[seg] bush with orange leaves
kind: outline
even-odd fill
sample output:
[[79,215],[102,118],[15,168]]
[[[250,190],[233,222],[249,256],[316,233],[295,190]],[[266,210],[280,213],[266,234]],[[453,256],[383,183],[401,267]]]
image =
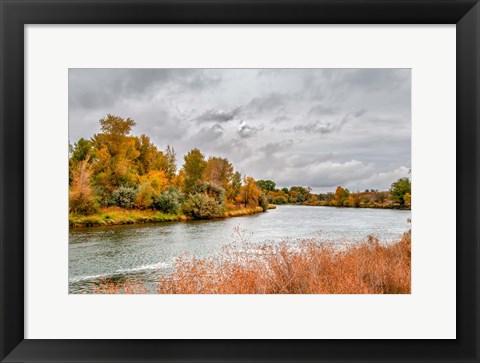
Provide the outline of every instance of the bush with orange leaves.
[[[411,290],[411,232],[406,232],[399,242],[391,244],[381,244],[378,239],[371,237],[366,242],[339,248],[337,245],[309,240],[258,245],[244,242],[227,246],[219,256],[201,259],[182,256],[177,261],[173,273],[159,279],[158,293],[167,294],[409,294]],[[104,289],[113,289],[107,285]]]

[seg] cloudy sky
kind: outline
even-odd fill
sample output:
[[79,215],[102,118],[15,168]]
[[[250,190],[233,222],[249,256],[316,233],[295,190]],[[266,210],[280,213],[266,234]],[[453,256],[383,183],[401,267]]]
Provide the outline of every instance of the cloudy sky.
[[369,188],[385,190],[399,177],[407,176],[411,165],[411,73],[409,69],[69,69],[69,136],[72,143],[82,137],[89,138],[99,131],[99,120],[109,113],[136,120],[135,135],[147,134],[160,149],[165,149],[168,143],[176,149],[178,167],[182,164],[184,154],[193,148],[198,148],[207,156],[226,156],[243,175],[250,175],[257,179],[273,179],[280,187],[296,185],[310,186],[316,192],[333,191],[339,184],[354,191]]

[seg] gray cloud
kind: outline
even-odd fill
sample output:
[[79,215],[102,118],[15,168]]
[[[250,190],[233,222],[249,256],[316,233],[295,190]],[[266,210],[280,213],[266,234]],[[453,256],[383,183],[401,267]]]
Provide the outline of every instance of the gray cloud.
[[256,135],[259,131],[263,130],[263,125],[257,126],[259,127],[249,125],[244,121],[242,120],[238,128],[237,133],[240,137],[246,139],[246,138],[250,138]]
[[288,149],[293,145],[293,140],[291,139],[287,139],[289,140],[283,140],[279,142],[276,142],[268,143],[257,150],[263,151],[267,154],[270,155],[278,152],[287,150]]
[[236,115],[238,115],[242,108],[241,106],[232,109],[228,111],[211,109],[206,111],[197,117],[196,116],[196,120],[200,122],[226,122],[230,121],[234,119]]
[[312,134],[328,134],[334,132],[339,132],[345,124],[354,118],[357,118],[363,115],[367,111],[363,110],[358,110],[358,111],[345,115],[340,121],[332,122],[324,122],[318,121],[307,123],[297,125],[290,129],[284,129],[281,131],[288,132],[296,132],[301,131]]
[[266,95],[260,97],[256,97],[251,100],[246,107],[251,110],[255,112],[261,112],[275,110],[280,107],[284,104],[288,95],[284,94],[280,94],[275,92],[273,92]]
[[285,116],[277,116],[272,120],[272,124],[275,125],[276,123],[287,122],[293,120],[289,117]]
[[119,101],[137,99],[152,96],[158,90],[167,87],[174,92],[179,92],[186,89],[201,90],[207,87],[211,87],[221,81],[219,76],[211,76],[200,70],[144,69],[69,69],[69,84],[74,86],[69,88],[69,108],[92,108],[109,106]]
[[409,69],[69,69],[69,137],[72,144],[81,137],[89,138],[100,130],[98,120],[109,113],[132,118],[138,123],[133,131],[135,135],[146,133],[161,150],[170,145],[175,148],[180,167],[184,154],[197,146],[207,157],[215,155],[227,157],[242,174],[261,179],[269,178],[275,180],[278,186],[309,185],[316,191],[328,191],[341,184],[353,190],[368,188],[385,189],[397,178],[408,175],[411,164],[411,73]]
[[320,104],[313,106],[308,112],[308,116],[316,116],[329,115],[334,114],[335,110],[331,107],[327,107]]

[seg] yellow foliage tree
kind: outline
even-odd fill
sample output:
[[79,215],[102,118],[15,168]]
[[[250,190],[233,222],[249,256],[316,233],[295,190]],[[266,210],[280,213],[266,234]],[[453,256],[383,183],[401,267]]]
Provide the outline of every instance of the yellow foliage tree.
[[140,184],[149,184],[153,190],[157,193],[164,191],[168,188],[168,178],[163,170],[151,170],[146,174],[138,177]]
[[256,182],[254,178],[250,177],[246,177],[243,182],[243,186],[241,187],[240,194],[240,199],[246,208],[247,206],[254,207],[259,205],[259,200],[262,195],[262,191],[258,187]]
[[233,173],[233,167],[231,163],[225,158],[215,157],[210,157],[207,161],[205,172],[205,180],[210,183],[220,186],[227,190],[230,179],[231,180]]
[[407,192],[404,196],[404,200],[405,206],[410,207],[411,205],[411,194]]
[[92,172],[88,162],[90,157],[88,156],[84,161],[79,162],[75,170],[73,171],[71,188],[69,194],[69,208],[71,212],[85,214],[90,214],[96,212],[98,207],[95,198],[91,185],[91,178]]

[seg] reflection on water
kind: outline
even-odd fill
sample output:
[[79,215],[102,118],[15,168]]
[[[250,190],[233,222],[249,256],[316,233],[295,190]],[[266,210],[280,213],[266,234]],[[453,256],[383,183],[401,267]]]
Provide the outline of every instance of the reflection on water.
[[291,239],[316,237],[333,242],[353,242],[365,240],[368,235],[378,236],[383,242],[397,241],[410,226],[407,220],[411,217],[411,211],[297,206],[280,206],[276,209],[255,215],[210,221],[175,222],[156,224],[83,228],[71,230],[69,237],[69,293],[91,292],[98,280],[106,278],[110,279],[139,278],[145,281],[153,281],[159,272],[168,273],[176,257],[184,253],[200,257],[208,256],[219,251],[222,246],[235,240],[234,229],[237,226],[247,231],[247,239],[251,242],[279,241],[286,237]]

